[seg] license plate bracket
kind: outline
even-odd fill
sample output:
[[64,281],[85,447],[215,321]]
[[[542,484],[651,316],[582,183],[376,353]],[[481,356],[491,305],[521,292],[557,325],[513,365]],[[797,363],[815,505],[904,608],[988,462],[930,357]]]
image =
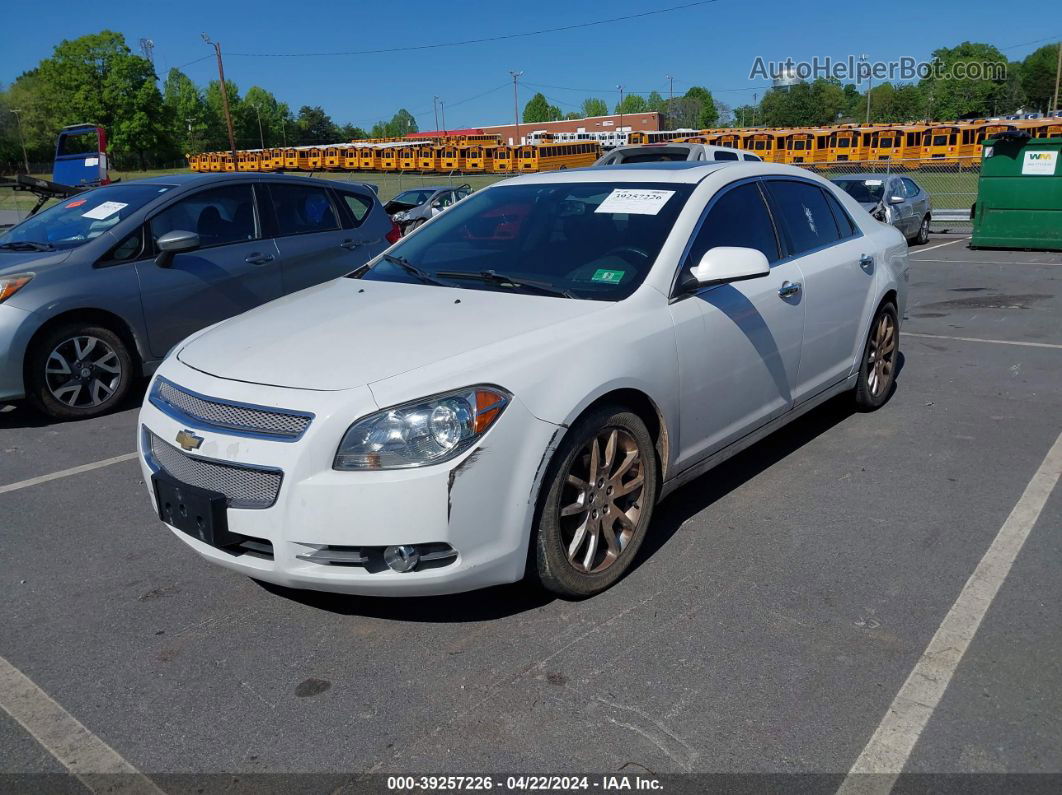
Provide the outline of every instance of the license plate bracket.
[[227,498],[221,493],[183,483],[162,472],[152,474],[152,481],[160,520],[204,543],[220,548],[238,545],[244,540],[243,536],[230,532],[227,526]]

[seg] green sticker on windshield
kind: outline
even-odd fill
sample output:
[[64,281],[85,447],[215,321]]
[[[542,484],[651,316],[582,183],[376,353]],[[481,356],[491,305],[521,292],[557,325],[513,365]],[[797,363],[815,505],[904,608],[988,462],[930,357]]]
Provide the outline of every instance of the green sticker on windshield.
[[603,282],[611,284],[619,284],[625,275],[625,271],[619,270],[597,269],[591,278],[591,281],[598,282]]

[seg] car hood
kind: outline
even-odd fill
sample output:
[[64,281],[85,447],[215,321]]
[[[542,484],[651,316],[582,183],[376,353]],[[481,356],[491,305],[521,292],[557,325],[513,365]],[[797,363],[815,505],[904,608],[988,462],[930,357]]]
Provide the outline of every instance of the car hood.
[[178,352],[178,359],[191,367],[220,378],[284,387],[329,391],[356,388],[548,326],[608,308],[609,303],[486,290],[452,288],[340,278],[275,301],[221,323],[194,338]]
[[28,251],[12,251],[0,249],[0,277],[60,264],[70,257],[73,249],[40,252]]
[[877,207],[881,204],[880,200],[875,202],[858,202],[862,207],[869,212]]

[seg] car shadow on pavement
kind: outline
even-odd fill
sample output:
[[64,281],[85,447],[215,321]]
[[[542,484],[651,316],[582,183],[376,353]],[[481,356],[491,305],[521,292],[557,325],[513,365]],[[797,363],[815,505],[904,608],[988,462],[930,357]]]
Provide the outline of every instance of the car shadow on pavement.
[[[83,422],[87,420],[59,420],[40,412],[27,400],[20,400],[12,404],[0,403],[0,430],[11,429],[43,428]],[[105,417],[132,409],[139,408],[144,401],[147,379],[141,379],[130,388],[129,392],[120,403],[100,416]]]
[[555,600],[555,596],[526,582],[493,587],[466,593],[425,597],[370,597],[292,589],[260,581],[255,582],[270,593],[310,607],[342,615],[352,615],[418,623],[460,623],[486,621],[507,617],[539,608]]

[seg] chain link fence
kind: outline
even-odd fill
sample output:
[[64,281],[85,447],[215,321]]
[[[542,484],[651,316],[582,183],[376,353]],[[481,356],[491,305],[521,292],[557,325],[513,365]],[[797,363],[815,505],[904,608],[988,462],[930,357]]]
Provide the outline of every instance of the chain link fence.
[[892,175],[912,178],[931,198],[934,230],[967,231],[971,228],[970,209],[976,199],[981,168],[980,158],[946,162],[938,159],[906,159],[885,161],[844,161],[814,164],[813,169],[821,175],[829,179],[861,174],[875,174],[886,178]]

